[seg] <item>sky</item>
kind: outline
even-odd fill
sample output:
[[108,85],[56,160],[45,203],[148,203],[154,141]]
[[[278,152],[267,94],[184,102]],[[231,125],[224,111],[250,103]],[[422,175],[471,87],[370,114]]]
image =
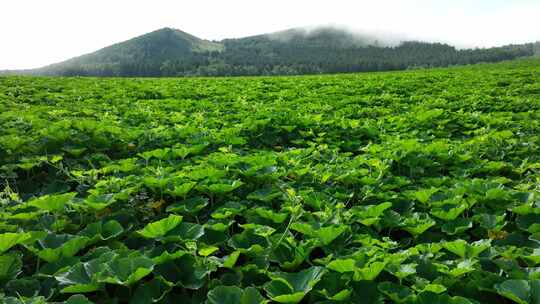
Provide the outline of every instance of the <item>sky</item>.
[[540,41],[540,0],[310,0],[226,0],[94,0],[90,1],[74,0],[0,0],[0,69],[13,69],[34,68],[61,61],[165,27],[177,28],[204,39],[216,40],[254,35],[302,26],[331,25],[343,26],[366,33],[379,33],[416,40],[445,42],[461,48],[498,46],[507,44]]

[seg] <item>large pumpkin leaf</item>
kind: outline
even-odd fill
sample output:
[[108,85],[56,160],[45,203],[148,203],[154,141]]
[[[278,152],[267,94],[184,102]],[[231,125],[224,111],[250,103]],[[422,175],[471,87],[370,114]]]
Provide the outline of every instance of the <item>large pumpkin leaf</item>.
[[95,212],[98,212],[108,207],[114,203],[115,203],[116,199],[114,195],[112,194],[104,194],[100,195],[91,195],[85,198],[79,205],[75,205],[76,208],[83,208],[91,210]]
[[218,286],[210,291],[208,294],[208,298],[207,303],[210,304],[254,304],[267,303],[264,299],[260,294],[256,288],[249,287],[244,290],[238,287],[234,286]]
[[94,304],[84,296],[82,295],[73,295],[64,303],[67,304]]
[[523,280],[507,280],[495,286],[495,290],[501,295],[517,303],[522,304],[540,304],[540,280],[533,280],[529,281]]
[[208,205],[209,200],[206,197],[196,196],[171,205],[167,207],[166,211],[168,212],[184,214],[196,214]]
[[184,217],[172,214],[165,218],[158,221],[147,224],[143,229],[137,231],[138,234],[146,238],[153,239],[158,239],[166,235],[170,231],[177,227],[181,222]]
[[373,225],[379,222],[380,218],[384,211],[392,207],[392,203],[386,202],[381,204],[356,207],[351,211],[355,217],[357,217],[359,222],[367,226]]
[[12,254],[6,254],[4,255],[0,255],[0,283],[11,280],[18,276],[21,271],[22,265],[22,260],[20,255]]
[[356,281],[370,281],[375,279],[386,266],[386,262],[378,261],[372,261],[360,266],[356,264],[359,264],[355,259],[349,258],[351,259],[338,259],[334,260],[327,265],[327,268],[336,271],[340,273],[346,273],[348,272],[353,273],[353,279]]
[[269,277],[273,280],[266,284],[265,284],[264,288],[270,298],[274,301],[280,303],[297,303],[301,301],[308,292],[310,292],[317,282],[319,282],[324,274],[324,268],[315,266],[308,269],[295,273],[271,273]]
[[90,240],[88,237],[65,234],[57,234],[49,233],[40,239],[33,245],[25,245],[28,249],[38,255],[42,259],[48,262],[54,262],[58,260],[62,257],[71,257],[75,255],[89,244]]
[[383,282],[378,285],[378,290],[387,296],[391,300],[396,303],[403,303],[412,302],[415,297],[414,292],[410,288],[397,284],[390,282]]
[[154,263],[151,259],[136,253],[134,253],[127,256],[116,256],[111,261],[107,262],[102,270],[98,275],[98,282],[107,283],[128,286],[132,285],[151,273],[154,267]]
[[18,244],[20,244],[32,238],[32,235],[29,233],[20,232],[18,233],[8,233],[10,232],[6,233],[0,234],[0,254],[4,253],[12,247]]
[[58,273],[54,275],[55,279],[59,282],[61,288],[60,292],[65,293],[85,293],[97,291],[103,287],[102,283],[98,281],[98,274],[105,269],[105,264],[117,256],[116,253],[105,248],[97,252],[98,256],[88,261],[78,263],[68,268],[63,272]]
[[163,299],[172,289],[173,285],[160,278],[156,278],[148,282],[143,283],[138,286],[130,300],[130,303],[138,304],[157,303]]
[[36,207],[45,210],[53,212],[58,212],[63,210],[66,204],[70,202],[78,193],[64,193],[66,194],[54,195],[47,195],[36,198],[28,202],[28,205]]
[[202,225],[191,223],[183,222],[168,232],[162,237],[163,241],[168,242],[183,242],[191,240],[196,240],[200,238],[204,235],[205,231]]
[[124,230],[120,223],[114,220],[112,220],[105,222],[101,221],[99,222],[93,223],[89,225],[78,234],[89,238],[91,243],[112,239],[118,237]]
[[328,245],[331,243],[348,229],[347,226],[342,225],[321,227],[316,227],[313,225],[306,223],[296,222],[291,225],[291,229],[295,230],[304,234],[311,237],[318,239],[322,245]]
[[172,196],[179,197],[185,197],[194,187],[197,183],[195,182],[185,182],[187,183],[182,183],[174,184],[174,189],[170,190],[166,192],[172,195]]
[[406,217],[403,221],[401,225],[402,225],[403,229],[410,233],[414,236],[418,236],[420,235],[436,224],[437,223],[426,214],[422,213],[415,213],[410,216]]
[[209,192],[215,194],[220,195],[225,194],[231,192],[240,187],[244,184],[242,181],[238,180],[234,180],[232,181],[228,181],[221,183],[216,183],[205,187]]
[[488,240],[483,240],[475,242],[469,244],[469,243],[463,240],[455,240],[457,241],[447,242],[443,243],[442,246],[449,251],[457,255],[462,258],[473,258],[478,257],[478,255],[490,247],[491,242]]

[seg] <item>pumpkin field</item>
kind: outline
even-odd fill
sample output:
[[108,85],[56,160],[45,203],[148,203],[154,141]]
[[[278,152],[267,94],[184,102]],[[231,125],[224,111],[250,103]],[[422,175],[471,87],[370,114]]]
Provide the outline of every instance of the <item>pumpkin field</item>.
[[540,59],[525,59],[494,64],[382,73],[273,77],[193,78],[106,78],[0,77],[0,302],[9,304],[164,303],[253,304],[268,303],[359,303],[452,304],[501,303],[540,304]]

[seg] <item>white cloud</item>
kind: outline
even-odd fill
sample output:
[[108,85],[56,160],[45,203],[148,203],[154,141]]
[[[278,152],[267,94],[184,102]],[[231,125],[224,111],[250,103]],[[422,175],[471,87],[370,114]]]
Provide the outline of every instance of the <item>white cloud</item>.
[[151,1],[133,0],[96,0],[92,1],[60,0],[49,1],[33,0],[2,0],[0,4],[0,69],[13,68],[33,68],[60,61],[167,26],[177,28],[206,39],[218,39],[259,34],[299,26],[325,24],[338,24],[366,31],[396,33],[410,38],[448,42],[463,47],[482,47],[540,40],[540,1],[534,0],[372,0],[325,0],[283,0],[265,1],[231,0],[227,1],[207,0],[180,1],[176,0],[155,0]]

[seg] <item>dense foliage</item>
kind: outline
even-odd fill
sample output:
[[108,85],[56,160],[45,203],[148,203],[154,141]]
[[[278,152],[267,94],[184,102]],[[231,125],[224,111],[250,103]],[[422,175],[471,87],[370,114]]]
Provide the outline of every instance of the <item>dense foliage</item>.
[[270,78],[117,79],[0,77],[0,302],[17,304],[62,301],[69,303],[307,303],[540,303],[540,61],[530,60],[460,68],[369,74]]
[[473,49],[459,50],[446,44],[415,42],[406,42],[394,45],[368,37],[361,36],[342,30],[324,28],[307,33],[295,29],[277,33],[237,39],[227,39],[218,43],[203,40],[183,32],[167,28],[144,35],[65,62],[27,72],[40,75],[87,76],[236,76],[247,75],[286,75],[401,70],[424,67],[445,67],[453,65],[463,65],[484,62],[496,62],[534,55],[537,45],[529,44],[483,49]]

